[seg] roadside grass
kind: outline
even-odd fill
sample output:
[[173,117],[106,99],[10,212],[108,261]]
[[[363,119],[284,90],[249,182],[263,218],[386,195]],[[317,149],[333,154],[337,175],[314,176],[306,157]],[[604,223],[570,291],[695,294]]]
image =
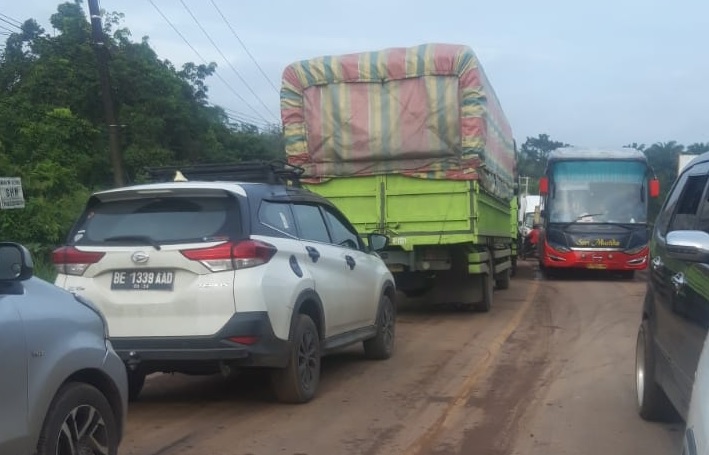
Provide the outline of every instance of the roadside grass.
[[51,283],[54,283],[57,275],[57,271],[50,258],[49,258],[44,255],[33,255],[34,269],[34,275],[42,279]]

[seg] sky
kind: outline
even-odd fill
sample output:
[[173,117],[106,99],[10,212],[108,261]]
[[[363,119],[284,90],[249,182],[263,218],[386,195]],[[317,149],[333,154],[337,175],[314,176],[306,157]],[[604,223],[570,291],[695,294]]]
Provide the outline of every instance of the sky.
[[[634,142],[648,144],[674,140],[682,144],[709,142],[709,3],[705,0],[490,0],[483,2],[472,0],[301,0],[99,0],[101,9],[125,14],[123,26],[129,29],[135,42],[146,36],[159,57],[179,66],[186,62],[212,61],[218,64],[217,75],[208,79],[210,103],[222,106],[237,118],[259,124],[280,123],[278,91],[283,69],[292,62],[315,57],[437,42],[468,45],[475,51],[506,113],[518,144],[543,133],[556,140],[579,146],[618,147]],[[33,17],[51,34],[49,20],[60,2],[49,0],[7,1],[0,9],[5,16],[22,21]],[[0,31],[11,26],[0,20]]]

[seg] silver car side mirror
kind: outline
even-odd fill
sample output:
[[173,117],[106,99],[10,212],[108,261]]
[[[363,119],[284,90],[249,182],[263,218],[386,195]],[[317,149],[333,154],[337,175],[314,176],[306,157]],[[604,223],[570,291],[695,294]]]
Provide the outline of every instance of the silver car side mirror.
[[668,256],[675,259],[701,263],[709,263],[709,234],[703,231],[689,230],[678,230],[667,233],[666,241]]
[[33,276],[33,263],[29,250],[20,244],[8,242],[0,242],[0,281],[23,281]]

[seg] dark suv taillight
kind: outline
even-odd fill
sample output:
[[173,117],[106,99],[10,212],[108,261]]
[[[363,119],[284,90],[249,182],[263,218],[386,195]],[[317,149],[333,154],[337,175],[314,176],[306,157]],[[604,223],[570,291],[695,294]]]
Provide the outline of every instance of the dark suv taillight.
[[79,276],[83,275],[87,268],[91,265],[100,261],[106,253],[102,252],[89,252],[81,251],[71,246],[65,246],[54,250],[52,256],[53,262],[57,271],[62,274]]
[[267,263],[274,256],[277,251],[276,247],[268,243],[256,240],[245,240],[237,242],[229,242],[208,248],[183,250],[180,251],[185,257],[191,260],[198,261],[213,272],[247,268],[258,266]]

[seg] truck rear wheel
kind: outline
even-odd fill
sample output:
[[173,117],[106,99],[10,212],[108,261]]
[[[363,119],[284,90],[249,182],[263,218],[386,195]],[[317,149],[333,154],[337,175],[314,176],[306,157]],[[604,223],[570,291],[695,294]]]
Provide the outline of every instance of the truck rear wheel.
[[498,289],[505,290],[510,287],[510,279],[511,273],[509,268],[502,272],[496,277],[495,281],[495,285]]
[[481,275],[482,281],[482,300],[477,306],[478,311],[483,312],[489,312],[492,306],[493,301],[494,281],[494,265],[491,258],[488,263],[488,267],[489,269],[488,273]]

